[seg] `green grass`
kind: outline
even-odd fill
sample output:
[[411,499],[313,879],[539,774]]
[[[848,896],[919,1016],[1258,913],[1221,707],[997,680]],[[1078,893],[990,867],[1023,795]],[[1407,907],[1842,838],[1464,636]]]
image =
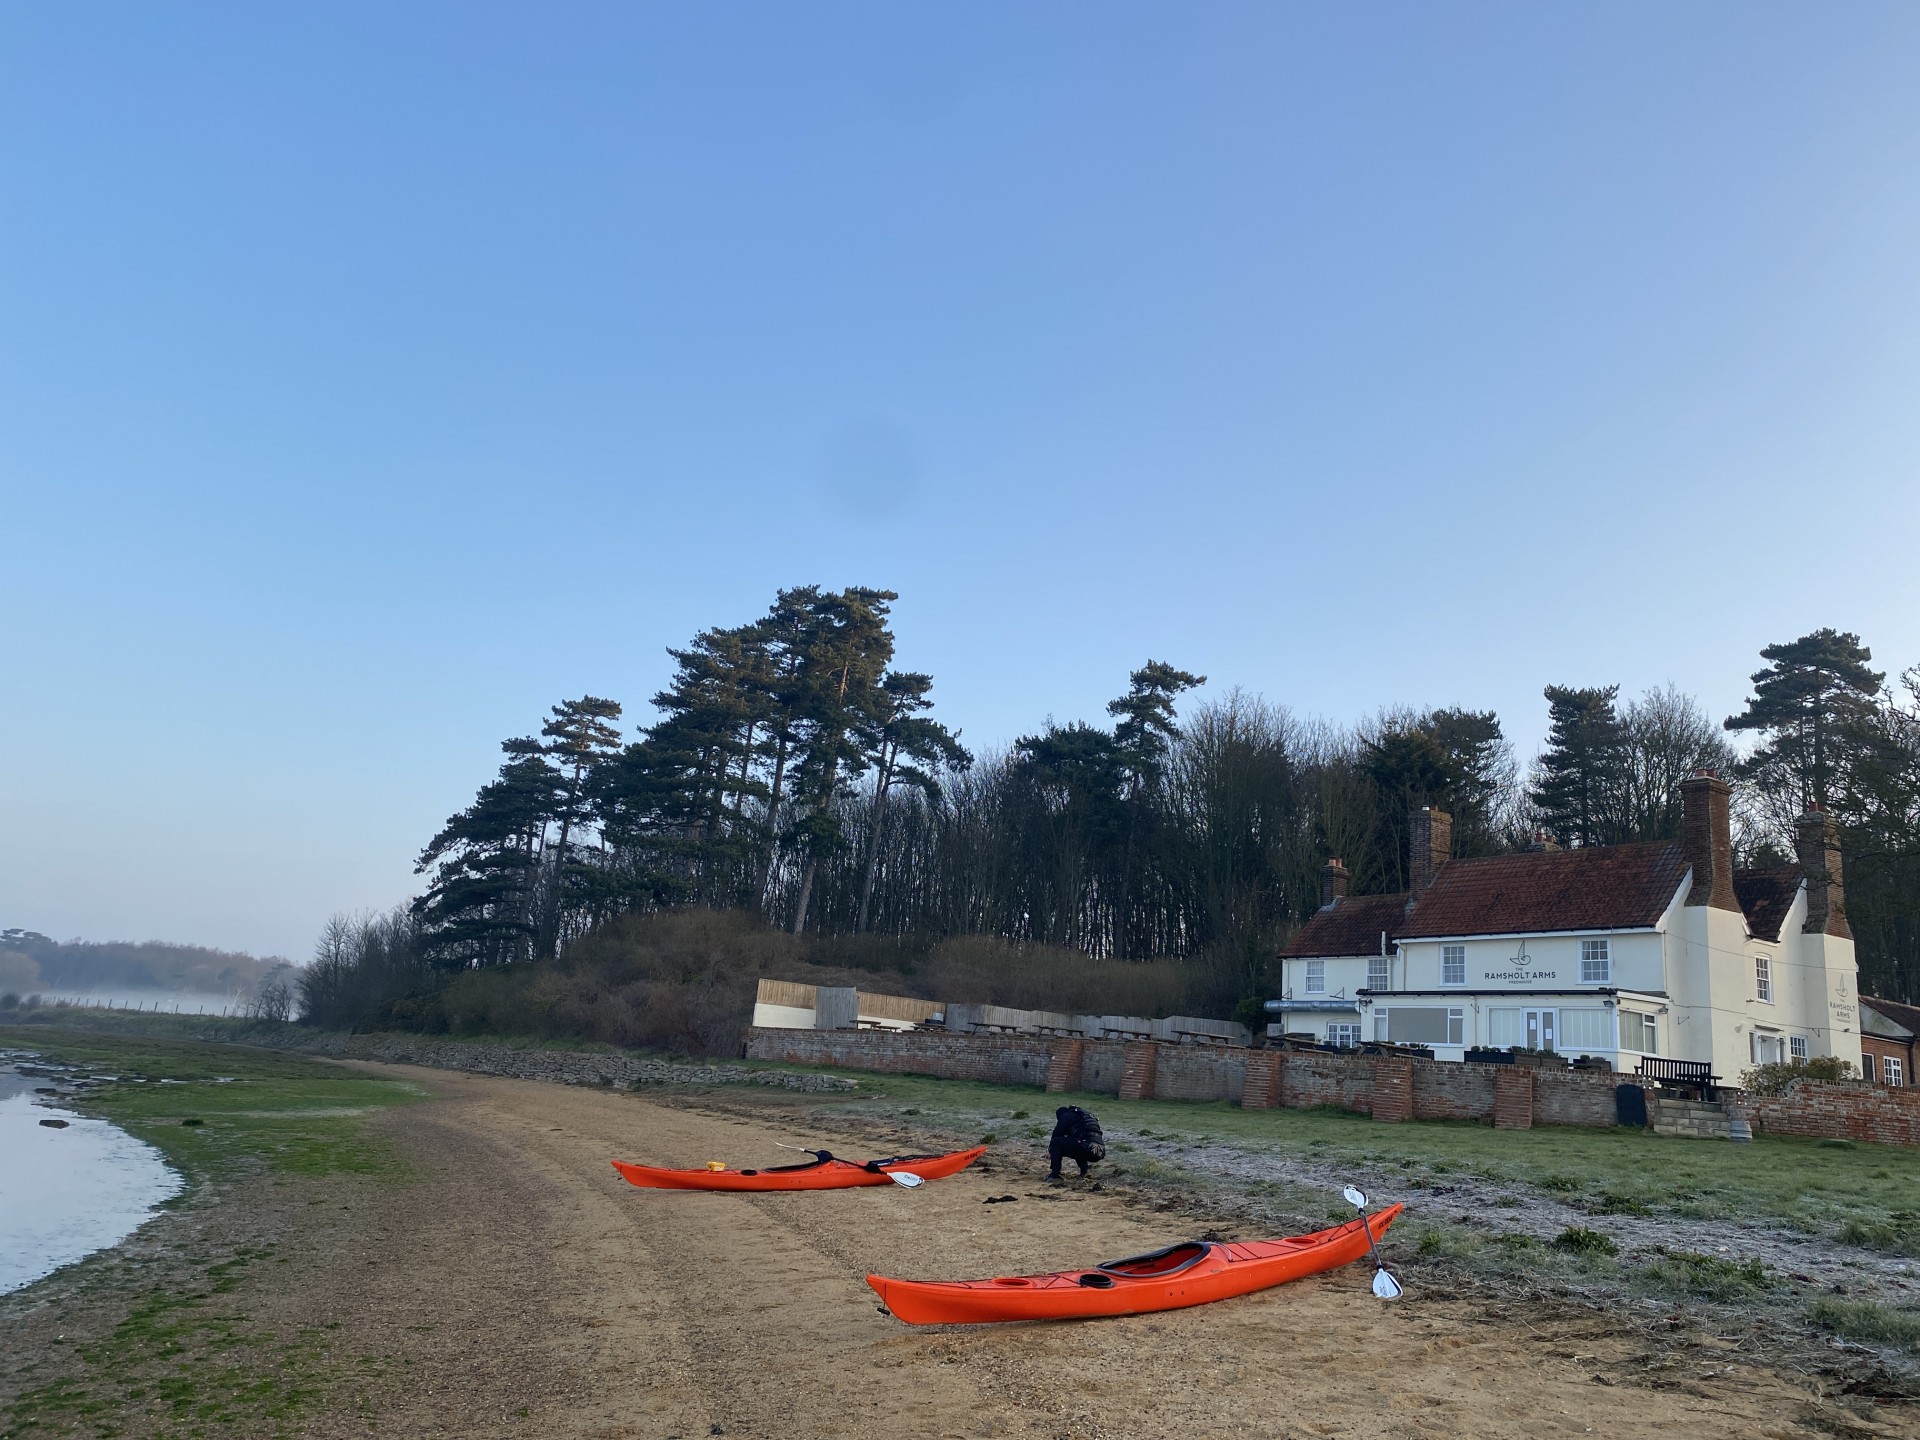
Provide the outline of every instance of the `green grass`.
[[1920,1350],[1920,1312],[1893,1309],[1873,1303],[1821,1299],[1808,1308],[1809,1319],[1820,1328],[1851,1339],[1873,1343],[1891,1344]]
[[96,1034],[38,1026],[0,1028],[0,1048],[29,1049],[52,1061],[84,1064],[122,1079],[88,1090],[71,1104],[113,1122],[158,1148],[189,1180],[223,1178],[265,1166],[293,1175],[394,1173],[399,1164],[390,1147],[359,1123],[367,1112],[420,1098],[422,1092],[406,1084],[360,1076],[344,1068],[281,1052],[200,1041]]
[[[161,1437],[294,1434],[316,1402],[373,1362],[336,1354],[336,1337],[324,1328],[279,1335],[249,1319],[241,1289],[251,1270],[267,1262],[297,1266],[300,1258],[256,1248],[173,1268],[168,1281],[98,1273],[86,1285],[130,1285],[125,1315],[104,1338],[62,1352],[56,1379],[22,1391],[0,1418],[0,1440],[46,1435],[138,1433]],[[104,1117],[155,1145],[194,1184],[262,1173],[303,1178],[343,1176],[382,1184],[405,1174],[396,1153],[361,1122],[373,1110],[422,1098],[417,1089],[282,1052],[144,1034],[104,1034],[40,1025],[0,1028],[0,1048],[31,1050],[51,1061],[84,1064],[121,1079],[83,1092],[74,1107]],[[298,1270],[275,1270],[275,1284],[291,1283]]]
[[[1157,1141],[1190,1146],[1209,1136],[1239,1150],[1398,1172],[1409,1189],[1456,1182],[1463,1177],[1494,1183],[1515,1194],[1561,1199],[1594,1213],[1688,1219],[1769,1219],[1852,1243],[1900,1253],[1920,1253],[1920,1220],[1911,1198],[1920,1186],[1920,1150],[1860,1143],[1838,1148],[1804,1139],[1765,1136],[1745,1144],[1654,1136],[1637,1130],[1540,1127],[1527,1131],[1501,1131],[1468,1122],[1375,1123],[1368,1117],[1330,1109],[1246,1111],[1227,1103],[1121,1102],[1109,1095],[1044,1096],[1046,1105],[1081,1104],[1101,1116],[1111,1147],[1120,1134],[1150,1135]],[[828,1071],[859,1079],[860,1091],[847,1097],[817,1097],[836,1108],[898,1117],[905,1106],[960,1130],[985,1128],[994,1116],[1004,1124],[1013,1087],[864,1072]]]

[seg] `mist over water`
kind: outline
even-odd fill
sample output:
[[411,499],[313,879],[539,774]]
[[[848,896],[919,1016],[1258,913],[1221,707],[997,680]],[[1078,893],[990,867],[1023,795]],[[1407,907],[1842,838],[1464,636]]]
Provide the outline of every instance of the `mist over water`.
[[[118,1243],[151,1217],[156,1206],[180,1193],[184,1183],[153,1148],[107,1122],[57,1108],[58,1098],[35,1096],[34,1089],[49,1086],[47,1079],[20,1074],[9,1066],[0,1068],[0,1294],[18,1289],[92,1253]],[[64,1129],[42,1126],[44,1119],[66,1120]]]

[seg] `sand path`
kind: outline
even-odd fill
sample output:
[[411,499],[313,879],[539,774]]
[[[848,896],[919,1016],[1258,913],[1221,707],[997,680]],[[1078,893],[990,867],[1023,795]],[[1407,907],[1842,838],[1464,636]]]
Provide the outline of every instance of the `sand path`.
[[[1185,1239],[1186,1222],[1129,1208],[1103,1193],[1051,1196],[1004,1162],[922,1187],[743,1197],[637,1191],[606,1164],[614,1156],[671,1164],[780,1164],[778,1118],[757,1124],[617,1094],[400,1067],[364,1067],[424,1086],[436,1099],[382,1115],[426,1177],[356,1223],[353,1262],[328,1266],[336,1281],[301,1305],[310,1320],[338,1318],[355,1349],[396,1359],[355,1408],[337,1407],[324,1429],[343,1435],[670,1437],[1092,1437],[1688,1435],[1689,1439],[1832,1434],[1835,1412],[1785,1377],[1695,1348],[1651,1355],[1639,1334],[1581,1311],[1496,1316],[1460,1301],[1376,1302],[1363,1267],[1195,1310],[1088,1323],[916,1330],[878,1312],[865,1272],[959,1278],[1085,1263]],[[1853,1434],[1895,1433],[1871,1422]]]

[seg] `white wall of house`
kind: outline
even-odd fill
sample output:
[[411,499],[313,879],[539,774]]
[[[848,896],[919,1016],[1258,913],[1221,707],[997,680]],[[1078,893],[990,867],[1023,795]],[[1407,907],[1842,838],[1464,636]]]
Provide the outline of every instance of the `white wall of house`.
[[[1630,1071],[1643,1053],[1707,1063],[1729,1085],[1757,1059],[1836,1056],[1860,1066],[1859,1017],[1853,941],[1801,933],[1807,909],[1804,890],[1795,900],[1775,943],[1751,938],[1741,913],[1683,904],[1692,880],[1689,873],[1654,927],[1626,930],[1404,939],[1385,957],[1290,958],[1282,963],[1283,998],[1302,1002],[1351,997],[1364,1038],[1431,1044],[1438,1059],[1460,1059],[1470,1046],[1551,1045],[1563,1055],[1599,1055]],[[1283,1028],[1327,1037],[1327,1026],[1354,1023],[1347,1014],[1294,1013]]]

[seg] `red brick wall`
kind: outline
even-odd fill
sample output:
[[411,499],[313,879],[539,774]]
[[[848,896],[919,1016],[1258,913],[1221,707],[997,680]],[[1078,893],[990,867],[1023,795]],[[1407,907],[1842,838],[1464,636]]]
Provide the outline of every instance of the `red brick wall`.
[[1749,1096],[1743,1104],[1755,1130],[1773,1134],[1826,1138],[1843,1138],[1873,1143],[1920,1145],[1920,1089],[1894,1089],[1876,1085],[1800,1082],[1781,1097]]
[[1412,1113],[1414,1119],[1484,1120],[1492,1115],[1494,1099],[1494,1071],[1503,1067],[1483,1064],[1449,1063],[1419,1061],[1413,1064],[1413,1090]]
[[1601,1128],[1617,1125],[1615,1087],[1623,1081],[1618,1074],[1572,1071],[1535,1070],[1534,1077],[1533,1119],[1536,1124]]
[[1288,1053],[1283,1069],[1280,1104],[1290,1108],[1328,1106],[1371,1115],[1373,1094],[1373,1058],[1366,1056],[1303,1051]]
[[1534,1068],[1515,1065],[1495,1066],[1493,1122],[1497,1129],[1531,1129],[1533,1122]]
[[1236,1101],[1241,1099],[1245,1083],[1247,1050],[1242,1048],[1156,1043],[1156,1077],[1150,1098],[1183,1101]]
[[1077,1092],[1082,1089],[1085,1044],[1083,1040],[1074,1039],[1058,1043],[1049,1060],[1044,1087],[1049,1093]]
[[1280,1092],[1286,1052],[1276,1049],[1251,1050],[1247,1055],[1241,1103],[1243,1109],[1272,1109],[1280,1103]]
[[1375,1059],[1371,1115],[1377,1121],[1396,1123],[1411,1120],[1413,1112],[1413,1060],[1383,1057]]

